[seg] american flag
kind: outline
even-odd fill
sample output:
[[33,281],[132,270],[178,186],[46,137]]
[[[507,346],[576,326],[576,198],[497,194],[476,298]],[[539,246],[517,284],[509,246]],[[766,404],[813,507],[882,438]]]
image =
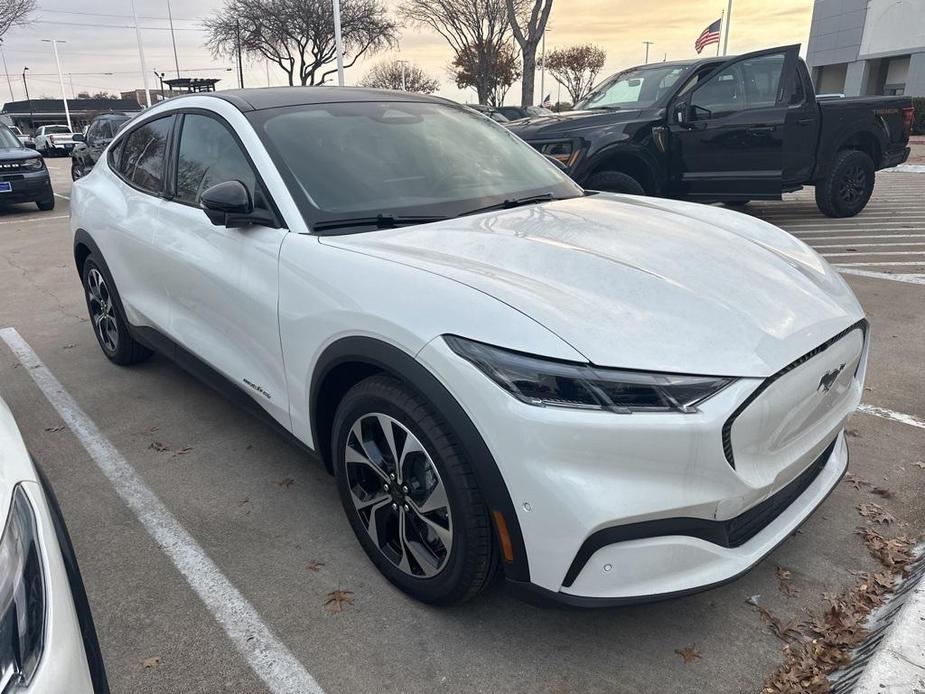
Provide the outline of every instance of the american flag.
[[552,105],[551,102],[551,94],[549,94],[543,99],[542,106],[542,107],[547,108],[548,108]]
[[712,44],[719,44],[720,40],[720,36],[722,19],[718,19],[707,27],[699,36],[695,43],[695,48],[697,53],[700,54],[705,46]]

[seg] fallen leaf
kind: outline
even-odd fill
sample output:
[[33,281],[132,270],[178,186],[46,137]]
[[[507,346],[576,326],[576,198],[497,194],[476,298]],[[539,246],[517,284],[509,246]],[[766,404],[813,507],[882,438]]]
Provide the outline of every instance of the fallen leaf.
[[748,597],[745,601],[746,603],[754,606],[758,606],[758,601],[762,595],[756,594]]
[[798,594],[799,591],[791,584],[791,571],[778,566],[776,569],[776,573],[778,580],[778,586],[780,591],[788,597],[792,597]]
[[51,433],[63,431],[65,427],[62,424],[58,426],[51,427],[47,427],[43,430],[46,432],[53,432]]
[[920,469],[925,469],[925,462],[921,461],[916,461],[916,462],[912,464]]
[[857,529],[856,533],[862,536],[870,554],[877,559],[886,567],[900,573],[904,572],[906,566],[913,561],[912,549],[915,543],[907,537],[903,536],[892,538],[886,538],[869,526]]
[[289,487],[293,485],[295,480],[292,478],[285,478],[274,483],[277,485],[283,487]]
[[896,518],[878,504],[874,503],[862,503],[856,507],[860,515],[875,523],[886,525],[895,522]]
[[849,472],[844,475],[844,480],[853,486],[855,490],[860,491],[862,487],[867,486],[872,486],[872,483]]
[[321,567],[325,566],[324,562],[313,561],[309,561],[306,565],[306,569],[313,572],[318,572]]
[[62,349],[72,349],[76,347],[76,344],[71,343],[64,346]]
[[799,629],[799,624],[796,620],[792,620],[785,622],[773,615],[767,608],[759,606],[758,610],[762,617],[767,623],[771,631],[782,641],[787,642],[800,639],[802,635]]
[[353,591],[343,590],[339,588],[327,594],[327,599],[324,604],[330,613],[338,613],[343,611],[343,604],[354,605],[354,600],[352,597]]
[[883,498],[892,498],[896,495],[893,491],[886,488],[880,487],[875,487],[871,489],[871,493],[879,496]]
[[190,446],[185,446],[176,452],[175,455],[179,456],[180,455],[184,455],[192,451],[194,449]]
[[147,669],[152,669],[157,667],[161,663],[161,659],[155,655],[154,657],[150,657],[143,660],[143,667]]
[[681,656],[684,664],[688,664],[698,659],[701,659],[701,655],[694,646],[687,646],[681,649],[676,649],[675,653]]
[[153,441],[149,446],[149,448],[157,452],[165,452],[171,450],[167,446],[162,443],[158,441]]

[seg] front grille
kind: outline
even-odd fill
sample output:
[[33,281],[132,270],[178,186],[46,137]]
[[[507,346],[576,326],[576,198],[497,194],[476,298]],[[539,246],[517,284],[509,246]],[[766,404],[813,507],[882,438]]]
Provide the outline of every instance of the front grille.
[[737,417],[766,389],[781,377],[800,366],[827,349],[840,340],[855,330],[860,329],[866,338],[868,323],[865,318],[857,322],[786,366],[782,369],[769,377],[759,385],[733,413],[724,424],[722,431],[722,442],[724,454],[730,466],[735,469],[735,462],[731,437],[732,427]]

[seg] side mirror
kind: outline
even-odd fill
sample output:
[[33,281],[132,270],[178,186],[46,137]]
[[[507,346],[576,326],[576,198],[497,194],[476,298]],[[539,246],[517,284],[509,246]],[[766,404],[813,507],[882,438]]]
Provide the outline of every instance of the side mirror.
[[72,139],[74,142],[81,143],[86,141],[86,140],[85,136],[81,133],[75,133],[72,135]]
[[216,226],[237,227],[250,223],[250,217],[254,210],[250,194],[246,188],[240,181],[231,180],[214,185],[203,192],[200,196],[199,204],[211,222]]

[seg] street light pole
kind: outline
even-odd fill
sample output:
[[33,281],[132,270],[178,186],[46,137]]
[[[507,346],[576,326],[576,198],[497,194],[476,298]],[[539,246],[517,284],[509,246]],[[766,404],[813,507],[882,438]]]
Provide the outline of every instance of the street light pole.
[[545,36],[548,29],[544,28],[541,40],[542,47],[541,48],[541,76],[540,93],[541,105],[545,98]]
[[147,70],[146,65],[138,20],[134,0],[131,3],[133,20],[134,22],[140,62],[146,101],[146,106],[150,108],[151,104],[150,90],[148,86]]
[[65,41],[54,39],[44,39],[43,42],[47,42],[52,44],[55,56],[65,113],[68,130],[73,131],[67,100],[67,97],[59,55],[57,47],[58,43],[67,43]]
[[0,37],[0,56],[2,56],[4,71],[8,84],[10,92],[11,100],[12,101],[16,100],[14,95],[5,57],[5,53],[2,47],[3,40]]
[[154,69],[154,73],[159,80],[159,95],[162,101],[164,97],[163,92],[163,79],[166,73],[155,70]]
[[26,98],[29,104],[30,120],[30,130],[34,131],[34,116],[33,105],[29,94],[26,76],[26,71],[28,71],[30,67],[24,67],[22,74],[24,87]]
[[338,86],[344,86],[343,46],[341,30],[340,0],[332,0],[333,4],[336,58],[338,78]]
[[401,91],[407,91],[406,86],[406,72],[405,66],[408,61],[406,60],[400,59],[396,61],[401,65]]
[[649,56],[649,50],[651,45],[654,45],[654,42],[650,41],[642,41],[645,46],[645,64],[648,64]]
[[727,8],[725,16],[725,32],[722,52],[724,56],[727,54],[729,35],[731,27],[732,7],[732,0],[727,0]]
[[[177,53],[174,28],[171,10],[170,0],[167,0],[167,10],[173,50],[175,60],[176,76],[179,80],[180,74]],[[163,90],[162,85],[160,90]]]

